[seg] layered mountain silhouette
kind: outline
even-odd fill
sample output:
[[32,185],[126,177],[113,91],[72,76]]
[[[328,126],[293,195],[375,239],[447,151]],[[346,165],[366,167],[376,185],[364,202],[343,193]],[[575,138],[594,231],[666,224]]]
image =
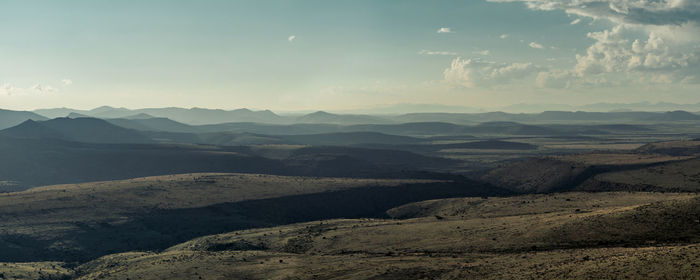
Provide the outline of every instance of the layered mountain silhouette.
[[0,109],[0,129],[3,129],[15,126],[27,120],[33,120],[37,121],[46,120],[49,119],[45,117],[36,113],[24,111],[18,111],[6,110]]
[[27,139],[56,139],[70,141],[89,143],[149,143],[153,142],[150,138],[135,130],[128,129],[114,125],[104,120],[92,118],[57,118],[52,120],[42,121],[38,121],[28,120],[17,126],[0,131],[0,136]]

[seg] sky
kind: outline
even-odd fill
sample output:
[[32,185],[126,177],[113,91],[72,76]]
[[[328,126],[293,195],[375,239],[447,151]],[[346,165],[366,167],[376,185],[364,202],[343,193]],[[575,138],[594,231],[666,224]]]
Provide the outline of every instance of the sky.
[[57,107],[88,109],[104,105],[133,108],[160,107],[250,108],[283,111],[306,110],[348,110],[404,103],[496,108],[521,103],[569,104],[576,105],[603,102],[655,102],[700,103],[700,1],[694,0],[390,0],[274,0],[198,1],[0,0],[0,108],[22,110]]

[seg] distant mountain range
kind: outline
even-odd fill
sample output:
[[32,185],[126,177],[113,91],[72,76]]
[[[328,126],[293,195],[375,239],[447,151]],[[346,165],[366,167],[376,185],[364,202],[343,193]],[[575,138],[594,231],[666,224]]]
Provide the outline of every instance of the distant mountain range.
[[81,115],[105,119],[121,118],[128,119],[140,119],[156,117],[166,118],[180,122],[197,125],[200,124],[212,124],[230,122],[247,122],[270,123],[284,123],[286,119],[268,110],[260,111],[254,111],[247,109],[226,110],[194,108],[190,109],[180,108],[150,108],[133,110],[124,108],[117,108],[105,106],[89,110],[80,110],[65,108],[45,109],[35,110],[34,112],[40,115],[52,118]]
[[[477,113],[415,113],[395,116],[349,115],[318,112],[297,116],[282,116],[269,111],[188,109],[173,108],[132,110],[121,108],[102,107],[87,111],[73,111],[66,109],[38,110],[52,117],[60,113],[69,117],[49,118],[34,112],[0,110],[0,181],[19,182],[16,188],[47,184],[103,180],[188,172],[246,172],[291,175],[352,177],[390,177],[423,176],[421,172],[441,172],[460,169],[458,160],[434,157],[444,150],[494,149],[499,150],[538,150],[538,145],[518,142],[517,138],[597,138],[607,134],[625,136],[630,133],[663,133],[666,126],[677,125],[687,128],[688,137],[698,137],[692,130],[700,119],[700,115],[684,111],[652,112],[582,112],[550,111],[534,114],[513,114],[501,112]],[[33,170],[42,170],[41,177]]]
[[664,102],[650,103],[652,102],[639,102],[637,103],[598,103],[583,105],[548,104],[516,104],[501,108],[500,111],[515,113],[536,113],[555,110],[560,111],[577,111],[600,112],[644,111],[653,112],[674,111],[681,110],[695,112],[700,112],[700,103],[690,104],[683,104]]
[[455,129],[469,133],[479,133],[484,131],[477,128],[465,129],[454,127],[464,125],[473,126],[484,123],[517,123],[534,125],[555,124],[579,125],[604,124],[643,124],[651,122],[659,123],[700,120],[700,115],[685,111],[647,112],[612,112],[550,111],[528,114],[523,113],[517,114],[501,112],[473,113],[414,113],[391,116],[387,115],[383,116],[348,114],[335,114],[321,111],[299,116],[288,116],[278,115],[270,111],[254,111],[246,109],[224,110],[169,108],[133,110],[103,106],[92,110],[76,110],[63,108],[35,110],[36,112],[0,110],[0,129],[16,126],[28,120],[43,121],[55,118],[98,118],[120,127],[143,131],[181,133],[244,132],[266,134],[309,134],[343,132],[378,132],[403,135],[446,134],[454,133]]
[[[90,110],[77,110],[65,108],[35,110],[32,119],[41,120],[42,116],[47,118],[68,117],[72,118],[83,117],[91,117],[105,119],[145,119],[164,118],[181,123],[191,125],[210,125],[228,123],[253,123],[283,125],[298,124],[324,124],[347,125],[384,124],[394,124],[424,122],[441,122],[457,124],[474,124],[486,122],[554,123],[561,122],[588,122],[592,121],[609,123],[632,122],[697,120],[699,115],[686,111],[653,110],[649,111],[636,110],[631,111],[598,112],[594,110],[588,111],[538,111],[541,113],[516,113],[496,112],[474,113],[435,113],[421,112],[396,115],[384,114],[371,115],[363,114],[336,114],[323,111],[319,111],[302,115],[280,115],[268,110],[255,111],[247,109],[226,110],[194,108],[190,109],[180,108],[166,108],[130,109],[104,106]],[[648,107],[652,108],[673,107],[697,107],[700,111],[700,105],[682,105],[667,103],[650,104],[646,103],[628,104],[632,107]],[[599,107],[616,108],[619,104],[612,104],[603,103],[590,105],[591,108]],[[32,112],[24,112],[24,120],[29,119]],[[0,123],[0,129],[11,125]],[[191,132],[183,130],[179,132]]]
[[90,143],[150,143],[154,141],[138,131],[117,126],[103,120],[94,118],[57,118],[52,120],[42,121],[38,121],[28,120],[16,126],[4,130],[0,130],[0,136],[16,138],[31,139],[52,139]]
[[41,120],[47,120],[48,118],[33,112],[23,111],[16,111],[6,110],[0,109],[0,129],[2,129],[10,127],[15,126],[25,121],[30,120],[40,121]]

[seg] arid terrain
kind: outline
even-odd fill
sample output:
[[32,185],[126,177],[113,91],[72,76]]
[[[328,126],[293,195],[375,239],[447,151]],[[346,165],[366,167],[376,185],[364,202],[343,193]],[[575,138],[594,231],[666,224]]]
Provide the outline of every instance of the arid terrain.
[[700,224],[697,219],[700,208],[700,197],[694,194],[628,192],[574,193],[527,195],[503,198],[460,198],[432,200],[408,204],[387,210],[388,218],[333,219],[238,231],[197,238],[157,252],[149,251],[128,252],[109,255],[75,266],[64,263],[39,263],[11,264],[5,277],[30,277],[39,273],[83,279],[248,279],[452,279],[476,278],[497,279],[522,279],[597,278],[612,274],[631,278],[672,277],[687,278],[699,274],[698,260]]
[[700,279],[700,0],[331,0],[206,0],[188,1],[0,0],[0,280],[178,280],[284,280],[641,279]]
[[700,141],[693,140],[694,122],[679,121],[671,128],[651,122],[631,122],[635,124],[569,124],[542,120],[528,124],[501,121],[478,124],[421,123],[343,124],[280,124],[232,123],[217,125],[182,124],[162,118],[104,119],[81,116],[74,118],[28,121],[0,131],[0,149],[6,152],[0,163],[0,224],[0,279],[502,279],[693,278],[700,274],[700,196]]

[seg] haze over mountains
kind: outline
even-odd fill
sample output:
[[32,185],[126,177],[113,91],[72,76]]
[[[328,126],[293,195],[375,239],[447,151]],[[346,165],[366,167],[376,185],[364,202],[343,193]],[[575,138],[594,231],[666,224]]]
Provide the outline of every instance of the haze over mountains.
[[[700,144],[700,115],[688,111],[640,112],[590,112],[550,111],[528,114],[488,113],[413,113],[398,115],[334,114],[320,111],[301,115],[279,115],[270,111],[189,109],[175,108],[131,110],[106,106],[86,111],[65,109],[39,110],[35,112],[1,111],[4,128],[0,132],[0,227],[0,261],[10,261],[2,273],[10,278],[109,279],[197,278],[236,277],[241,273],[252,279],[347,275],[347,266],[374,267],[360,270],[368,279],[460,278],[486,278],[520,271],[535,278],[543,267],[554,278],[562,273],[597,273],[602,267],[586,265],[587,259],[566,259],[575,254],[633,262],[637,259],[627,256],[631,247],[664,244],[644,251],[653,258],[675,258],[697,251],[697,221],[690,219],[699,213]],[[563,268],[543,260],[542,255],[582,266]],[[630,268],[623,273],[637,276],[639,269]],[[222,256],[232,261],[229,266],[220,266]],[[479,271],[461,269],[478,263]],[[537,263],[537,270],[522,261]]]
[[[661,121],[668,120],[668,116],[663,115],[672,112],[683,113],[679,108],[685,108],[692,112],[700,110],[700,106],[688,105],[664,104],[660,110],[649,110],[643,106],[635,106],[636,110],[618,111],[588,109],[590,110],[567,110],[553,111],[551,107],[543,106],[541,110],[537,110],[533,113],[484,112],[478,113],[449,113],[417,112],[395,113],[378,111],[373,114],[337,114],[321,111],[305,114],[280,115],[268,110],[255,111],[247,109],[226,110],[195,108],[188,109],[182,108],[163,108],[131,109],[104,106],[89,110],[79,110],[64,108],[35,110],[36,118],[80,117],[85,116],[106,119],[135,119],[164,118],[192,125],[215,124],[235,122],[245,122],[275,124],[317,123],[350,125],[355,124],[384,124],[414,122],[448,122],[462,124],[491,121],[545,122],[558,120],[565,121]],[[691,114],[672,116],[672,120],[689,120],[694,119],[696,114]]]
[[[508,154],[553,153],[566,150],[570,146],[551,146],[552,141],[620,143],[615,137],[660,137],[652,135],[666,134],[671,137],[700,137],[694,126],[700,115],[684,111],[656,112],[577,112],[551,111],[534,114],[513,114],[498,112],[468,114],[446,113],[415,113],[400,115],[351,115],[333,114],[321,111],[304,115],[278,115],[270,111],[193,109],[171,108],[133,110],[104,106],[92,110],[50,109],[31,112],[2,110],[0,141],[4,156],[0,163],[6,167],[0,180],[11,182],[6,189],[20,189],[43,184],[83,182],[93,180],[125,179],[130,177],[206,171],[227,172],[257,172],[269,174],[362,177],[422,177],[415,172],[448,172],[486,168],[481,159],[469,160],[463,158],[471,153],[491,151],[496,158],[509,158]],[[52,171],[34,175],[32,168]]]

